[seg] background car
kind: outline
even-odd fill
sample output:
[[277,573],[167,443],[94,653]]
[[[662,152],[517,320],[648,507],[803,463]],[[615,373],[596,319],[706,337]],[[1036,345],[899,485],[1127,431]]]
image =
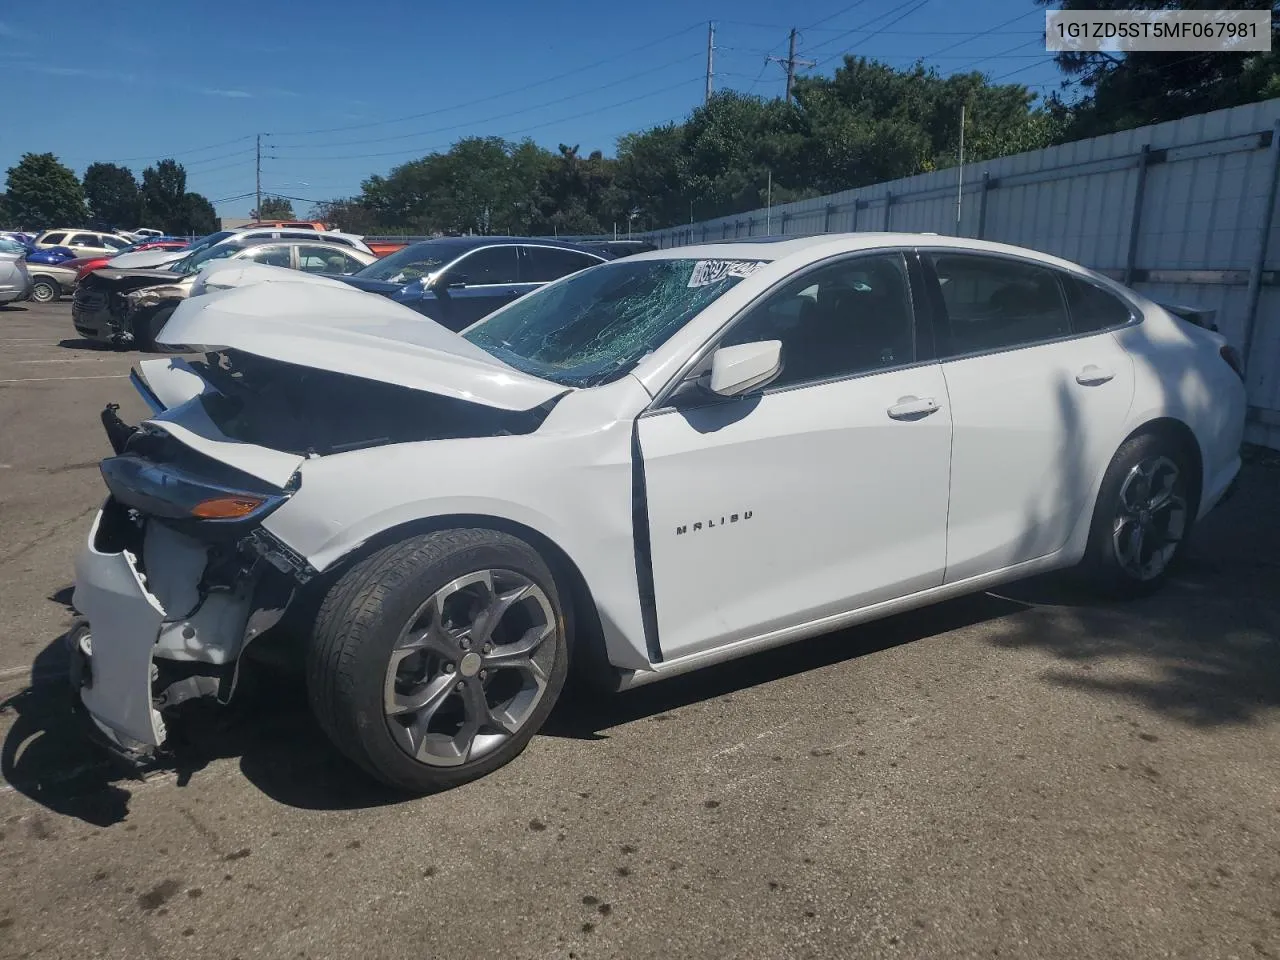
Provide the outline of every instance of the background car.
[[658,249],[656,245],[647,241],[623,239],[619,240],[592,240],[578,241],[583,247],[605,253],[615,258],[646,252]]
[[154,349],[156,336],[178,305],[190,295],[202,266],[224,260],[234,260],[295,270],[316,275],[340,276],[358,271],[375,260],[374,255],[318,239],[318,233],[301,238],[236,239],[193,252],[169,267],[142,269],[117,268],[109,265],[89,272],[78,280],[71,314],[76,331],[87,339],[114,344],[136,344],[143,349]]
[[78,258],[76,252],[66,247],[56,246],[42,249],[33,247],[25,256],[25,260],[31,264],[58,264]]
[[28,264],[27,268],[32,282],[31,301],[43,303],[53,302],[74,292],[79,271],[72,265],[78,262],[73,260],[58,264]]
[[95,254],[106,255],[117,253],[130,244],[131,240],[109,233],[61,228],[43,232],[35,241],[35,246],[40,249],[58,246],[66,247],[72,250],[76,256],[81,257]]
[[32,282],[27,270],[23,249],[18,245],[20,249],[16,250],[0,248],[0,305],[27,299],[31,295]]
[[305,239],[348,248],[371,256],[374,254],[360,236],[334,231],[316,231],[305,229],[290,230],[272,226],[219,231],[196,240],[182,251],[164,250],[150,250],[122,253],[113,260],[112,266],[123,268],[153,268],[175,263],[190,254],[201,252],[220,243],[237,240],[286,239]]
[[367,292],[378,293],[411,308],[451,330],[458,331],[504,305],[550,281],[609,260],[608,256],[567,242],[513,237],[456,237],[419,242],[383,258],[358,273],[344,278],[349,284]]

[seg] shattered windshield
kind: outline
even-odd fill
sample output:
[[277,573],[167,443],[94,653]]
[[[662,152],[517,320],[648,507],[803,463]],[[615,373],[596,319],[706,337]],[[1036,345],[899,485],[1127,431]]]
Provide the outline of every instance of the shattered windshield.
[[[378,260],[353,275],[362,278],[395,283],[408,283],[437,270],[451,259],[450,252],[428,242],[411,245]],[[451,255],[456,256],[458,251],[453,250]]]
[[623,375],[720,296],[766,263],[760,260],[653,259],[636,261],[622,260],[593,267],[538,290],[471,327],[462,336],[504,362],[533,375],[566,385],[583,387],[603,383]]

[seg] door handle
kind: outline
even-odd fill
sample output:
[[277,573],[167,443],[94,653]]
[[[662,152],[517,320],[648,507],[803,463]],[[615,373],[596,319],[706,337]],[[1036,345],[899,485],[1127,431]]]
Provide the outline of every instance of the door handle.
[[913,396],[900,397],[898,402],[887,410],[889,417],[898,420],[915,420],[930,415],[939,409],[939,405],[931,398],[920,398]]
[[1099,367],[1093,364],[1088,364],[1076,376],[1077,383],[1087,386],[1101,385],[1114,378],[1114,373],[1109,370]]

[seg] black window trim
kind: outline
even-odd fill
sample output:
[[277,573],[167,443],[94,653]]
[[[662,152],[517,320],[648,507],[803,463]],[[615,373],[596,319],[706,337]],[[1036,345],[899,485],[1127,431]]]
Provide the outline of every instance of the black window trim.
[[[938,362],[946,363],[1060,343],[1106,334],[1143,323],[1143,312],[1129,297],[1102,285],[1085,273],[1042,262],[1032,257],[1020,256],[1002,251],[977,250],[959,247],[919,245],[915,249],[929,292]],[[938,255],[968,256],[1009,261],[1047,271],[1054,277],[1071,330],[1068,334],[999,347],[962,353],[950,353],[951,337],[950,323],[936,270],[931,258]],[[1129,319],[1125,322],[1087,331],[1075,331],[1070,306],[1062,280],[1064,275],[1088,284],[1117,299],[1129,309]]]
[[[888,246],[842,252],[813,262],[777,281],[739,310],[706,341],[659,391],[639,416],[647,416],[678,412],[679,408],[669,403],[671,395],[696,370],[700,370],[721,341],[742,318],[787,286],[835,263],[876,256],[897,255],[906,269],[908,295],[917,357],[911,362],[854,373],[751,391],[747,396],[763,396],[907,370],[938,363],[932,330],[927,338],[921,336],[922,325],[931,321],[934,310],[924,300],[926,317],[922,317],[918,285],[922,280],[912,269],[912,260],[918,260],[912,247]],[[718,402],[731,402],[742,398],[733,397]],[[709,404],[717,401],[709,399]]]

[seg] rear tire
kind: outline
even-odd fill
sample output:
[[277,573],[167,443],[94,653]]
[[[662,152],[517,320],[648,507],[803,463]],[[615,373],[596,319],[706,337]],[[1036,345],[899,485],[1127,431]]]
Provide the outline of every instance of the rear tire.
[[1190,532],[1196,506],[1191,495],[1195,486],[1187,456],[1178,444],[1161,434],[1147,433],[1130,438],[1118,450],[1106,472],[1096,501],[1086,553],[1080,568],[1093,587],[1105,596],[1120,598],[1136,597],[1152,593],[1163,585]]
[[61,297],[61,290],[56,281],[46,277],[36,277],[34,281],[30,298],[33,302],[44,303],[54,302]]
[[555,578],[537,551],[521,539],[490,529],[451,529],[414,537],[381,549],[350,568],[328,591],[317,615],[307,654],[307,685],[310,704],[320,726],[340,751],[379,780],[395,788],[419,794],[451,788],[486,775],[519,755],[549,715],[564,684],[570,660],[565,620]]

